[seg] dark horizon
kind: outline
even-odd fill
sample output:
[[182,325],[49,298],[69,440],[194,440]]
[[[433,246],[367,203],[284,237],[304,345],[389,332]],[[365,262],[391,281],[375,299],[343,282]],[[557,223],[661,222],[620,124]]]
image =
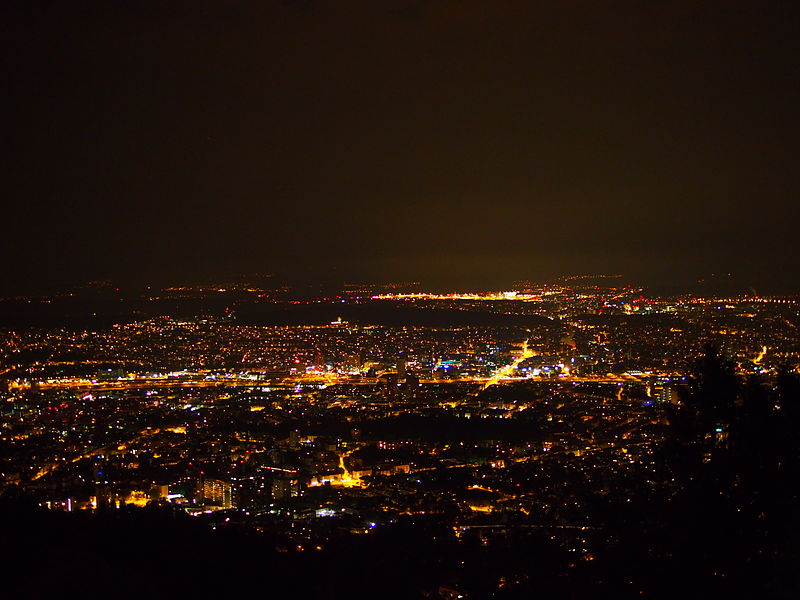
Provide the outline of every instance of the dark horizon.
[[800,257],[795,240],[797,218],[800,46],[795,5],[747,2],[689,4],[633,2],[599,6],[571,3],[534,7],[528,2],[324,2],[284,0],[271,2],[138,3],[134,6],[11,1],[1,8],[6,146],[1,291],[12,294],[106,278],[128,285],[223,279],[249,272],[274,272],[309,281],[422,281],[433,287],[488,288],[576,273],[616,273],[655,286],[687,285],[712,273],[731,273],[742,285],[775,293],[800,291]]
[[454,276],[419,278],[390,278],[386,276],[363,277],[363,273],[352,273],[350,278],[337,270],[317,271],[299,269],[294,272],[257,272],[241,273],[230,271],[198,275],[185,273],[176,277],[131,278],[107,277],[102,276],[91,279],[54,279],[47,282],[0,290],[0,299],[18,299],[59,296],[68,293],[110,290],[124,298],[172,288],[200,288],[217,286],[232,291],[243,284],[266,290],[281,290],[286,298],[322,299],[341,294],[357,294],[357,290],[373,289],[377,293],[427,292],[434,293],[477,293],[519,290],[550,285],[577,288],[592,286],[609,289],[626,287],[641,288],[646,296],[667,297],[688,294],[699,296],[796,296],[799,288],[791,286],[782,286],[765,280],[745,279],[731,273],[709,273],[696,279],[684,278],[667,281],[650,278],[634,278],[622,273],[598,273],[581,272],[551,273],[547,276],[512,279],[498,277],[460,278]]

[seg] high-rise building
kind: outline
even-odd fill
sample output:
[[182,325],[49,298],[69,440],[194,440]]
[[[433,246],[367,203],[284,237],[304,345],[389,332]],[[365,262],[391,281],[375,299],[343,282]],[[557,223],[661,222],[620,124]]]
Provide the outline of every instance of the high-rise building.
[[203,493],[204,503],[219,506],[225,508],[230,508],[234,507],[233,488],[231,482],[213,479],[205,479],[203,485]]
[[658,402],[665,404],[677,404],[679,401],[679,395],[678,388],[672,385],[664,385],[658,392]]
[[111,496],[107,477],[105,473],[106,470],[101,456],[93,463],[93,474],[95,493],[95,509],[100,510],[108,508],[111,504]]
[[405,382],[406,378],[406,362],[404,358],[400,358],[397,362],[397,383],[401,383]]
[[271,483],[271,495],[274,500],[283,500],[301,495],[301,490],[299,480],[293,477],[276,476]]

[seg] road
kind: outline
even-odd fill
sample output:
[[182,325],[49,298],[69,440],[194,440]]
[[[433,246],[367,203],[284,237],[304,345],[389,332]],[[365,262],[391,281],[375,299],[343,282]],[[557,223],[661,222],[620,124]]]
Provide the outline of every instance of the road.
[[536,355],[536,353],[529,349],[527,339],[523,342],[520,354],[509,364],[501,368],[490,378],[485,382],[483,389],[485,389],[502,381],[511,375],[523,361]]

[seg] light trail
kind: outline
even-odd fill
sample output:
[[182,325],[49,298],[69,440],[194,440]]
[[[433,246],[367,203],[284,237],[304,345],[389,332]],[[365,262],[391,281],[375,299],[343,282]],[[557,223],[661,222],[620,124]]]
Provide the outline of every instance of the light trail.
[[360,486],[361,484],[360,479],[352,477],[351,472],[347,468],[343,460],[357,450],[357,448],[348,452],[339,454],[339,466],[343,472],[341,479],[337,484],[342,486],[351,487]]
[[310,482],[309,486],[314,487],[325,484],[328,484],[332,486],[353,487],[361,487],[362,485],[360,478],[354,478],[345,464],[344,459],[354,453],[359,448],[354,448],[350,450],[339,454],[339,459],[338,466],[342,471],[342,475],[339,477],[324,478]]
[[761,360],[762,361],[766,354],[768,349],[767,346],[763,346],[759,354],[754,358],[752,362],[755,364],[760,364]]
[[512,362],[498,370],[492,377],[487,380],[483,387],[484,390],[493,385],[510,376],[523,361],[536,355],[535,352],[528,348],[528,340],[526,339],[522,345],[522,350],[517,358],[515,358]]

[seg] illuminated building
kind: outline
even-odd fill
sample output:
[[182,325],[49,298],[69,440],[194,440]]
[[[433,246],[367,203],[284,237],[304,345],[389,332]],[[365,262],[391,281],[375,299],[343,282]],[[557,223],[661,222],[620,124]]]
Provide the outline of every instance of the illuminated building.
[[203,485],[203,495],[204,503],[222,507],[223,508],[233,508],[234,502],[232,484],[229,482],[213,479],[205,479]]
[[96,461],[93,465],[93,474],[95,493],[95,501],[94,505],[97,510],[102,510],[108,508],[110,505],[110,493],[107,478],[105,474],[105,468],[102,462]]
[[406,378],[406,362],[403,358],[399,358],[397,364],[397,383],[401,383],[405,382]]

